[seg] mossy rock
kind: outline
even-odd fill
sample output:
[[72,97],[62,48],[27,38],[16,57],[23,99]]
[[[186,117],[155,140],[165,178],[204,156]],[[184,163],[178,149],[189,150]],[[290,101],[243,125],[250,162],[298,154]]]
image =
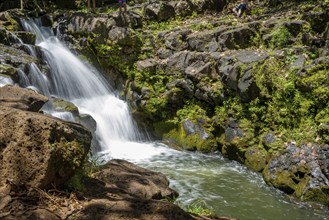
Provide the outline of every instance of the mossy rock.
[[320,188],[316,189],[309,190],[309,191],[304,194],[301,198],[302,201],[315,201],[323,203],[327,205],[329,205],[329,186],[321,186]]
[[8,78],[6,77],[10,77],[14,82],[18,83],[19,81],[19,76],[17,72],[16,68],[13,67],[13,66],[5,64],[0,64],[0,75],[3,75],[1,76]]
[[36,35],[30,32],[22,31],[17,31],[19,32],[15,32],[16,36],[20,38],[22,41],[22,42],[27,44],[34,45],[36,41]]
[[230,159],[238,161],[242,163],[246,162],[245,161],[245,156],[246,150],[250,147],[255,145],[256,144],[254,136],[255,136],[252,122],[246,119],[241,119],[238,123],[231,119],[230,120],[226,129],[225,130],[225,134],[223,138],[217,139],[222,143],[220,143],[222,146],[221,150],[223,155],[228,157]]
[[179,146],[183,149],[188,150],[195,151],[195,150],[206,153],[213,152],[218,150],[218,145],[215,138],[212,134],[207,132],[206,129],[200,127],[190,121],[192,128],[192,132],[187,131],[183,123],[176,125],[172,123],[167,123],[166,126],[162,126],[162,128],[159,128],[159,125],[165,125],[161,123],[157,125],[157,132],[162,132],[163,134],[162,136],[165,141]]
[[61,99],[54,99],[53,102],[53,104],[56,110],[67,111],[67,112],[71,112],[73,116],[77,117],[79,115],[79,111],[77,106],[76,106],[72,103],[68,101]]
[[246,166],[247,166],[251,169],[257,172],[260,172],[265,168],[266,164],[266,159],[267,153],[264,149],[257,147],[251,147],[246,150],[245,155],[246,160],[245,161]]
[[277,169],[277,170],[274,175],[276,176],[273,176],[268,170],[268,164],[263,171],[263,177],[266,183],[267,183],[289,194],[293,194],[297,187],[297,185],[293,180],[294,176],[293,172],[287,170]]

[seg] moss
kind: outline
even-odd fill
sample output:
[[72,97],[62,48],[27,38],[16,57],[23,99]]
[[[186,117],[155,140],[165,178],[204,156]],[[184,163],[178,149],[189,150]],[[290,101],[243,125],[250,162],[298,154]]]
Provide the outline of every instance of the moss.
[[322,187],[309,190],[301,197],[302,201],[315,201],[320,202],[324,204],[329,205],[329,186],[322,186]]
[[246,158],[245,163],[248,167],[257,172],[261,172],[265,167],[266,165],[266,161],[267,153],[261,146],[259,147],[251,147],[246,150],[245,157]]
[[281,26],[273,30],[270,42],[269,41],[269,46],[272,48],[281,48],[289,44],[289,42],[292,37],[292,35],[285,26]]
[[75,115],[78,115],[79,113],[78,107],[73,104],[73,103],[60,99],[57,99],[53,101],[53,103],[54,107],[58,110],[62,110],[70,112]]

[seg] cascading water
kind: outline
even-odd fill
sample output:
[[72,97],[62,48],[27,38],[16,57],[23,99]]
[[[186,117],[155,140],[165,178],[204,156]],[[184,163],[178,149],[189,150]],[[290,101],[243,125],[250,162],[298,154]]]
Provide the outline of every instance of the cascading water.
[[[197,153],[183,152],[170,149],[166,145],[150,141],[146,142],[132,120],[126,103],[116,97],[113,90],[102,76],[94,68],[80,60],[63,45],[53,34],[50,28],[41,27],[40,23],[29,20],[23,20],[22,24],[25,29],[36,34],[37,38],[37,45],[42,48],[44,61],[49,67],[49,72],[45,73],[41,72],[35,64],[30,65],[28,77],[20,72],[22,85],[35,87],[40,92],[50,97],[57,97],[71,102],[78,106],[80,113],[90,114],[97,121],[96,137],[101,148],[99,154],[105,160],[116,158],[125,159],[156,171],[162,172],[168,176],[171,181],[171,187],[177,190],[180,194],[178,201],[183,207],[198,199],[203,199],[209,207],[214,209],[216,214],[230,216],[242,219],[325,219],[329,213],[320,206],[316,207],[309,204],[298,204],[279,192],[267,186],[263,181],[261,175],[252,172],[237,163],[229,161],[218,155],[205,155]],[[45,111],[54,116],[73,121],[73,116],[61,112],[57,112],[49,106]]]

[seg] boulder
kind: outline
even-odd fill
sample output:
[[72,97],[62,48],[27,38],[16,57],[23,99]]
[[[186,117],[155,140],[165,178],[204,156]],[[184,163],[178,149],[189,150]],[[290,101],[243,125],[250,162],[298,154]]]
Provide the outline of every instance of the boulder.
[[22,31],[18,31],[14,33],[16,34],[15,35],[20,39],[21,39],[22,42],[26,44],[34,45],[36,41],[36,35],[30,32]]
[[19,67],[23,67],[27,66],[32,63],[38,63],[38,60],[34,57],[29,55],[25,52],[22,50],[16,49],[12,47],[6,46],[2,44],[0,44],[0,55],[1,53],[0,59],[0,63],[10,65],[16,68]]
[[47,97],[37,93],[34,90],[22,88],[17,86],[7,85],[3,87],[0,87],[0,105],[28,111],[37,112],[41,109],[44,104],[48,101]]
[[182,0],[178,1],[174,7],[176,15],[179,16],[183,17],[188,16],[190,16],[193,12],[193,3],[191,1],[187,0]]
[[175,11],[174,7],[170,4],[166,2],[162,1],[158,2],[153,2],[145,6],[144,11],[144,16],[146,19],[158,21],[165,21],[175,16]]
[[0,111],[0,167],[1,181],[8,179],[15,184],[26,184],[45,189],[52,188],[62,184],[72,177],[76,170],[81,167],[89,150],[92,137],[89,131],[88,131],[79,124],[67,122],[37,113],[29,112],[0,106]]
[[309,144],[298,147],[294,144],[290,143],[283,154],[270,160],[263,172],[264,180],[275,187],[289,194],[292,194],[305,201],[319,201],[329,205],[329,199],[329,145],[320,146],[315,144]]
[[115,159],[110,161],[105,165],[102,166],[100,171],[94,174],[94,177],[106,183],[107,188],[116,188],[123,189],[125,193],[130,195],[133,197],[141,199],[156,199],[158,200],[166,198],[175,198],[179,195],[177,192],[169,188],[169,180],[162,173],[156,172],[151,171],[140,167],[129,162],[122,160]]
[[237,121],[232,118],[230,118],[227,123],[227,125],[225,129],[225,133],[220,141],[222,146],[221,150],[222,154],[232,160],[235,160],[241,163],[244,163],[246,158],[246,153],[251,156],[248,157],[249,161],[249,164],[255,163],[252,160],[251,153],[248,154],[247,149],[254,145],[252,141],[254,135],[254,131],[251,122],[246,119],[240,120],[242,121]]
[[206,127],[208,125],[205,119],[199,118],[193,121],[187,118],[181,122],[178,126],[174,127],[171,126],[170,123],[166,124],[167,123],[159,123],[156,127],[163,127],[155,131],[163,136],[164,141],[173,147],[182,148],[186,150],[193,150],[191,151],[197,150],[205,153],[214,152],[218,150],[218,146],[214,136]]
[[17,71],[16,68],[15,68],[10,65],[4,64],[0,64],[0,75],[4,76],[5,78],[6,76],[10,77],[13,81],[14,82],[18,83],[19,81],[19,76]]
[[218,46],[217,39],[220,34],[228,30],[229,28],[225,26],[223,26],[210,30],[205,30],[201,32],[196,32],[192,34],[188,35],[187,40],[188,45],[190,50],[202,52],[206,51],[213,52],[217,51],[218,50]]
[[187,35],[191,33],[191,30],[185,29],[176,29],[178,30],[173,30],[164,34],[159,34],[159,38],[164,40],[164,45],[165,43],[166,48],[175,51],[182,51],[187,49],[188,47],[188,45],[186,41]]
[[227,31],[221,34],[218,38],[218,42],[220,47],[222,51],[229,49],[244,49],[252,46],[253,44],[252,40],[251,39],[256,36],[256,34],[254,30],[248,27],[242,27],[236,29]]

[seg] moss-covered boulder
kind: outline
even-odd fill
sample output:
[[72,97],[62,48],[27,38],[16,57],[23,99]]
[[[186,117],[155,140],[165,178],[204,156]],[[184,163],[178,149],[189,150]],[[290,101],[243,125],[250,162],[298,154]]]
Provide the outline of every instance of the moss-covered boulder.
[[19,76],[17,72],[16,68],[13,67],[13,66],[5,64],[0,64],[0,76],[6,77],[10,77],[13,81],[13,82],[18,83],[19,81]]
[[75,117],[77,117],[79,114],[79,110],[77,106],[70,102],[62,99],[54,99],[53,98],[52,103],[56,111],[64,111],[69,112]]
[[249,156],[250,164],[255,163],[251,161],[253,153],[251,151],[247,154],[247,149],[252,146],[255,145],[254,132],[252,123],[246,119],[241,120],[237,122],[231,117],[228,122],[224,133],[219,140],[220,145],[222,146],[221,149],[222,154],[230,159],[238,161],[244,163],[246,158],[245,156],[246,154]]
[[[163,133],[163,140],[173,145],[178,146],[186,150],[197,150],[204,153],[213,152],[218,150],[218,146],[214,136],[203,127],[205,123],[201,118],[196,122],[186,119],[176,127],[172,129],[167,133]],[[162,127],[165,124],[161,124]],[[159,127],[158,130],[159,132]]]
[[286,149],[286,152],[279,156],[271,159],[263,171],[263,175],[266,182],[280,189],[289,194],[293,194],[303,200],[314,201],[319,201],[329,205],[329,179],[328,158],[329,146],[327,145],[321,146],[313,144],[303,145],[299,147],[291,143]]
[[36,35],[30,32],[22,31],[17,31],[19,32],[15,32],[16,36],[20,38],[21,39],[23,43],[27,44],[34,45],[36,41]]

